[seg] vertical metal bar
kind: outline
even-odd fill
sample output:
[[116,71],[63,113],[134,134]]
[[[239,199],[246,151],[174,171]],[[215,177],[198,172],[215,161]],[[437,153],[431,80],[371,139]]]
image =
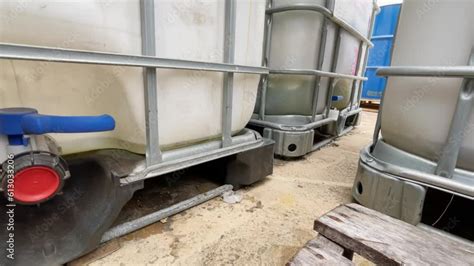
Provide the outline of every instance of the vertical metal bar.
[[[382,94],[379,107],[379,111],[377,115],[377,118],[375,128],[373,135],[373,142],[371,147],[370,148],[370,152],[373,152],[373,150],[379,138],[379,137],[381,130],[381,118],[383,110],[384,99],[385,95],[385,89]],[[368,39],[371,40],[373,33],[375,25],[375,21],[378,10],[378,6],[377,5],[376,0],[374,0],[373,3],[373,8],[372,15],[370,23],[371,27],[369,33]],[[365,73],[368,62],[369,47],[367,46],[367,50],[364,59],[363,70],[364,75]],[[360,103],[362,92],[362,87],[361,85],[358,97],[358,102],[360,107]],[[362,81],[361,84],[363,84]]]
[[[224,73],[223,85],[224,89],[223,94],[223,102],[222,125],[222,147],[227,147],[232,145],[232,107],[233,95],[234,73]],[[234,63],[235,41],[235,25],[236,21],[235,12],[235,0],[225,0],[225,16],[224,39],[224,63]]]
[[[273,14],[266,14],[265,17],[264,40],[263,49],[262,66],[267,67],[271,49],[271,42],[272,28]],[[268,86],[269,74],[265,75],[262,75],[261,92],[260,98],[259,119],[261,120],[265,120],[265,114],[266,102],[267,90]],[[266,9],[270,9],[272,6],[272,0],[266,0]]]
[[[336,40],[335,45],[333,50],[332,61],[331,72],[336,72],[338,59],[339,55],[340,45],[342,36],[341,35],[343,30],[341,26],[337,26],[336,35]],[[335,79],[331,78],[329,83],[330,85],[326,101],[326,105],[325,116],[328,117],[332,103],[332,96],[334,89],[334,85]]]
[[[156,68],[145,68],[144,75],[145,100],[146,132],[146,140],[147,144],[146,151],[146,164],[149,166],[159,163],[162,159],[162,154],[159,145],[158,114],[157,83]],[[141,31],[142,41],[142,51],[143,55],[151,56],[155,56],[155,28],[154,5],[154,0],[140,0]]]
[[[362,51],[364,46],[364,42],[360,42],[359,49],[357,57],[357,63],[354,75],[357,76],[358,76],[360,69],[360,68],[362,65]],[[353,82],[351,92],[349,110],[352,110],[354,105],[354,101],[356,90],[358,89],[358,85],[359,81],[357,80],[353,80]]]
[[325,6],[333,13],[334,12],[335,4],[335,0],[326,0]]
[[375,128],[372,139],[373,141],[370,152],[371,151],[372,152],[379,138],[380,133],[381,129],[381,120],[383,111],[385,95],[386,94],[386,90],[385,89],[382,93],[382,94],[379,107],[379,111],[378,111],[376,123]]
[[458,158],[459,152],[465,136],[472,125],[468,126],[470,113],[474,105],[474,79],[465,79],[460,90],[455,112],[452,120],[448,137],[441,152],[435,174],[448,178],[452,178],[455,170]]
[[[370,41],[372,38],[374,29],[376,14],[377,16],[378,7],[376,2],[374,0],[374,5],[370,22],[370,28],[368,38]],[[364,61],[362,67],[362,74],[364,77],[366,70],[366,68],[368,63],[368,59],[369,51],[370,47],[366,44],[365,43],[366,51],[364,57]],[[359,81],[359,85],[357,101],[359,107],[360,105],[361,98],[362,94],[363,86],[363,81]],[[392,47],[392,52],[393,50],[393,45]]]
[[[322,70],[324,62],[325,54],[327,39],[327,20],[325,16],[323,16],[323,21],[321,29],[320,45],[318,55],[317,70]],[[315,85],[313,98],[312,109],[312,121],[315,122],[317,113],[318,102],[319,98],[319,94],[321,83],[321,77],[317,76],[315,80]]]

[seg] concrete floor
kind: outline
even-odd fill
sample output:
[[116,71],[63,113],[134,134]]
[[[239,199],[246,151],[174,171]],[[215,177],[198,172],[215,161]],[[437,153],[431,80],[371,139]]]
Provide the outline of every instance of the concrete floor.
[[[244,197],[240,203],[229,204],[218,198],[114,241],[109,242],[90,254],[70,264],[74,265],[213,265],[233,264],[240,265],[284,265],[305,243],[316,235],[312,228],[315,219],[338,205],[351,201],[351,190],[357,167],[360,149],[370,143],[376,119],[376,112],[364,112],[361,125],[350,133],[327,146],[300,159],[288,161],[275,160],[274,174],[254,185],[240,190]],[[179,198],[203,192],[218,185],[208,182],[198,182],[194,179],[185,181],[180,186],[172,185],[171,190],[163,194],[162,190],[142,194],[124,211],[129,218],[137,214],[137,208],[149,213],[158,201],[171,203]],[[154,202],[149,200],[155,196]]]

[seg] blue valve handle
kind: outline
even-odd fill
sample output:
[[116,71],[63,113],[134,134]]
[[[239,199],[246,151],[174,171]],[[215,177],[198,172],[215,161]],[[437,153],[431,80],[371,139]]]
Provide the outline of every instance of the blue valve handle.
[[335,102],[343,100],[344,97],[343,96],[339,96],[333,95],[332,97],[332,101]]
[[115,129],[115,121],[110,115],[90,116],[57,116],[34,114],[23,116],[21,123],[21,126],[25,134],[32,134],[37,135],[49,133],[81,133],[92,132],[109,131]]
[[39,135],[49,133],[81,133],[92,132],[109,131],[115,129],[115,121],[112,116],[108,115],[90,116],[60,116],[42,115],[37,113],[37,110],[30,108],[4,108],[0,110],[0,135],[7,135],[10,141],[10,145],[25,145],[23,135],[28,134]]

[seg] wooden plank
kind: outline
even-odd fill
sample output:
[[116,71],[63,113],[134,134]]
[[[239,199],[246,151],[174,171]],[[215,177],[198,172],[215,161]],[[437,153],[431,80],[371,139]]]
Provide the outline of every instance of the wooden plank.
[[292,266],[313,265],[354,265],[351,261],[344,257],[343,256],[344,249],[340,246],[329,240],[322,235],[318,235],[316,238],[309,241],[306,244],[287,264]]
[[397,265],[401,264],[420,265],[474,265],[474,246],[449,238],[422,230],[412,225],[356,204],[347,204],[336,208],[315,221],[314,229],[329,239],[344,247],[353,251],[377,264]]

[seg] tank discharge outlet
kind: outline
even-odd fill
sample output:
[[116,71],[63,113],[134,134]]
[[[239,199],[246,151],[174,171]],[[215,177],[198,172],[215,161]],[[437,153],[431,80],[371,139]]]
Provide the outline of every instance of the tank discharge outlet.
[[64,183],[70,176],[67,163],[59,154],[59,148],[45,133],[71,133],[107,131],[115,129],[115,120],[109,115],[86,117],[47,116],[38,114],[37,110],[28,108],[5,108],[0,110],[0,161],[1,165],[0,176],[0,189],[8,200],[23,204],[39,204],[52,198],[60,192]]

